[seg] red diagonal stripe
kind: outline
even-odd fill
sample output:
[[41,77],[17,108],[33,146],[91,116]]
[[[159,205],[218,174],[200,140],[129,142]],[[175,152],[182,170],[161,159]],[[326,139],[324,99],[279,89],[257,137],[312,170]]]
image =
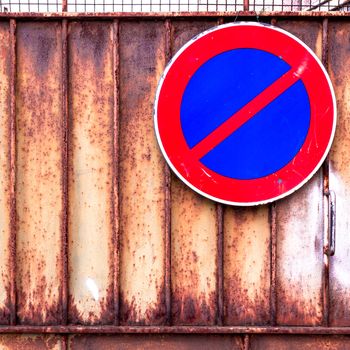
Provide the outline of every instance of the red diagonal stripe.
[[200,159],[229,136],[240,127],[270,103],[300,79],[301,75],[300,66],[296,69],[291,69],[278,79],[232,116],[192,148],[191,151],[197,159]]

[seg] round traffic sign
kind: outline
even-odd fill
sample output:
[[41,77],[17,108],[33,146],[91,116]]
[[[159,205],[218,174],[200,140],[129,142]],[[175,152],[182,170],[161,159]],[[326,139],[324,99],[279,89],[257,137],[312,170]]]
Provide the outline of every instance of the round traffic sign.
[[180,179],[197,192],[209,198],[223,203],[237,205],[249,205],[262,204],[285,197],[306,183],[322,164],[328,152],[334,136],[336,121],[336,106],[334,92],[328,75],[318,58],[304,43],[286,31],[272,26],[248,22],[222,25],[206,31],[193,39],[180,49],[165,69],[158,86],[155,104],[155,126],[157,138],[162,152],[170,166]]

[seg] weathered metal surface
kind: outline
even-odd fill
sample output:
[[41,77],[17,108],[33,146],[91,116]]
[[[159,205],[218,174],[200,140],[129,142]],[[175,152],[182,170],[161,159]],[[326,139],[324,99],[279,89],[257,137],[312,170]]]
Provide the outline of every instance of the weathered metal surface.
[[[172,174],[170,168],[166,162],[164,163],[165,185],[165,288],[165,306],[166,310],[165,321],[166,326],[171,324],[171,296],[172,292],[171,287],[171,223],[171,182]],[[170,61],[172,54],[172,25],[170,20],[166,19],[164,22],[165,38],[165,54],[166,64]]]
[[350,201],[350,155],[349,151],[350,141],[350,81],[349,77],[350,63],[350,22],[329,21],[329,69],[337,100],[338,114],[338,122],[335,139],[329,158],[330,159],[329,172],[329,186],[336,194],[336,246],[335,255],[330,258],[330,324],[336,326],[350,326],[350,250],[349,229],[350,221],[349,217]]
[[252,336],[250,340],[250,350],[272,349],[285,350],[297,350],[301,349],[306,350],[345,350],[349,349],[350,345],[350,338],[342,336],[297,336],[275,335],[273,336]]
[[[321,170],[304,187],[291,196],[276,203],[277,260],[276,265],[276,319],[278,325],[320,325],[323,320],[323,211],[323,187]],[[298,37],[305,43],[321,58],[322,49],[322,27],[321,22],[285,21],[280,20],[275,24]]]
[[53,335],[0,335],[0,348],[3,350],[34,350],[32,349],[41,350],[65,350],[64,345],[65,341],[62,337]]
[[[9,325],[11,310],[15,310],[15,281],[18,299],[17,314],[19,327],[1,326],[0,332],[49,333],[255,333],[348,334],[349,327],[314,327],[327,319],[327,301],[323,292],[326,277],[323,256],[323,213],[322,177],[319,172],[305,187],[287,199],[277,203],[269,223],[269,207],[237,209],[225,206],[223,222],[221,208],[188,189],[172,175],[170,202],[169,177],[155,139],[153,129],[153,100],[157,82],[170,56],[195,34],[217,24],[216,17],[192,21],[184,18],[161,21],[121,19],[95,22],[83,20],[68,22],[68,52],[65,47],[67,22],[18,22],[16,59],[11,53],[12,45],[9,22],[0,22],[0,236],[0,324]],[[330,186],[337,194],[337,231],[336,254],[330,258],[330,325],[335,326],[350,326],[348,214],[349,191],[348,144],[349,79],[346,73],[350,68],[349,23],[329,19],[329,54],[330,70],[338,101],[339,125],[330,159]],[[253,336],[250,348],[293,348],[345,349],[350,346],[345,338],[263,337]],[[176,338],[158,336],[151,339],[147,337],[73,338],[71,344],[82,347],[113,346],[113,339],[122,346],[174,346],[187,343],[185,335]],[[321,21],[277,20],[276,24],[297,35],[321,56],[322,46]],[[10,337],[0,336],[0,348],[62,348],[65,343],[56,337]],[[69,218],[69,322],[94,327],[65,326],[65,247],[67,205]],[[238,327],[211,327],[219,322],[220,230],[224,230],[224,324]],[[229,338],[207,338],[189,338],[187,347],[223,348]],[[129,327],[124,325],[167,325],[170,303],[173,327]],[[16,218],[13,210],[12,183],[16,177]],[[122,327],[116,327],[118,312],[119,288],[121,293],[120,312]],[[274,300],[277,304],[277,324],[292,327],[274,327]],[[12,84],[13,68],[17,68],[16,89]],[[16,135],[11,132],[11,125],[16,117]],[[241,338],[234,338],[240,349],[244,343]],[[172,282],[171,303],[169,299],[169,278]],[[52,327],[34,327],[41,324],[56,325]],[[121,240],[119,256],[117,229]],[[262,327],[247,327],[243,325],[267,325]],[[293,327],[293,325],[309,325],[313,327]],[[169,237],[171,211],[171,243]],[[10,110],[16,100],[16,110]]]
[[17,128],[16,200],[17,218],[17,273],[18,319],[20,323],[37,324],[53,324],[61,321],[61,284],[62,276],[61,234],[63,229],[62,155],[63,139],[62,116],[62,65],[61,24],[57,22],[42,22],[38,23],[22,22],[17,25],[17,94],[16,98]]
[[10,156],[11,148],[11,108],[10,104],[11,92],[11,57],[10,34],[10,26],[8,21],[0,22],[0,113],[1,117],[0,122],[0,214],[0,244],[1,248],[0,261],[0,324],[8,324],[9,322],[11,303],[10,298],[11,280],[11,276],[9,272],[11,268],[10,264],[11,254],[10,248],[11,234],[11,182],[10,178],[11,166],[11,160]]
[[113,207],[113,102],[114,90],[112,22],[72,22],[69,27],[69,135],[68,139],[69,143],[69,212],[68,221],[69,243],[69,320],[74,323],[93,324],[100,323],[109,324],[114,319],[113,294],[113,250],[114,214]]
[[[197,194],[186,186],[174,175],[172,179],[171,191],[172,199],[171,223],[172,227],[171,255],[172,265],[172,324],[203,324],[212,325],[216,323],[217,303],[217,240],[218,226],[216,218],[216,204]],[[173,21],[173,55],[177,52],[186,42],[199,33],[216,25],[216,22],[208,21],[203,22]]]
[[258,324],[268,324],[270,321],[270,275],[271,271],[270,260],[270,237],[269,206],[261,206],[254,208],[239,208],[227,207],[224,216],[224,244],[225,304],[225,324],[229,325]]
[[164,162],[157,145],[153,125],[153,99],[159,78],[165,67],[165,44],[164,23],[152,21],[128,21],[120,23],[120,43],[120,160],[119,177],[120,199],[120,244],[121,248],[120,263],[120,323],[125,324],[161,324],[165,322],[165,235],[166,229],[165,206],[165,185]]
[[172,350],[194,350],[198,349],[205,350],[242,350],[242,339],[238,336],[220,335],[222,336],[212,335],[120,335],[118,336],[79,336],[71,337],[69,341],[70,348],[74,350],[97,349],[103,350],[106,349],[112,350],[113,349],[124,350],[128,349],[139,350],[163,349]]

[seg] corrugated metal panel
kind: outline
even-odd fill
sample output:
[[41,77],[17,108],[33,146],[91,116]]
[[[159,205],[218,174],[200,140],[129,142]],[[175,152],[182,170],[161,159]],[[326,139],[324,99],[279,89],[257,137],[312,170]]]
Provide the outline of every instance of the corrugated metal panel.
[[224,222],[224,254],[225,290],[225,324],[232,325],[240,325],[244,324],[255,325],[269,324],[271,317],[270,299],[271,273],[271,250],[269,209],[268,205],[255,208],[233,208],[227,207],[225,211]]
[[[323,203],[323,189],[322,174],[320,170],[309,183],[304,186],[301,190],[289,197],[276,203],[277,258],[276,266],[277,314],[277,323],[284,325],[320,325],[323,320]],[[322,26],[320,22],[278,21],[277,25],[297,36],[309,46],[321,60],[322,50]],[[307,24],[308,31],[305,30]]]
[[165,205],[166,183],[163,159],[158,148],[153,128],[153,99],[159,78],[165,66],[165,42],[164,23],[152,21],[121,22],[120,29],[120,104],[120,174],[119,178],[120,200],[120,231],[121,253],[120,267],[121,309],[120,317],[123,324],[163,324],[166,318],[165,299],[165,250],[166,210]]
[[[213,326],[265,325],[265,328],[220,328],[220,332],[268,332],[271,325],[327,325],[329,303],[331,326],[349,326],[347,207],[349,201],[347,186],[348,83],[349,23],[329,19],[329,65],[337,96],[340,117],[337,135],[330,159],[330,187],[338,194],[337,249],[334,257],[324,257],[323,250],[326,228],[323,190],[327,188],[327,167],[317,174],[303,189],[274,205],[240,209],[218,205],[195,194],[170,173],[158,149],[153,128],[153,102],[158,80],[168,60],[193,35],[224,21],[220,18],[164,19],[108,19],[95,21],[78,18],[44,21],[18,21],[15,35],[16,19],[0,21],[0,211],[0,274],[0,324],[63,325],[56,330],[69,333],[81,328],[65,328],[66,323],[89,325],[150,325],[189,326],[176,331],[192,332],[194,325],[209,326],[197,332],[215,332]],[[300,37],[321,57],[327,50],[327,22],[320,20],[280,20],[273,22]],[[72,338],[72,346],[110,346],[112,340],[130,347],[138,340],[164,346],[185,343],[184,336],[117,338],[82,337]],[[247,346],[240,337],[188,337],[188,343],[217,346]],[[252,344],[267,344],[275,338],[252,336]],[[120,331],[138,332],[137,328],[124,328]],[[152,332],[163,332],[165,328],[153,328]],[[95,328],[82,328],[86,332],[99,330]],[[299,332],[312,332],[312,328],[304,328]],[[340,333],[341,329],[333,328],[329,332]],[[328,285],[328,260],[330,264],[330,277]],[[277,327],[278,332],[289,331]],[[16,342],[26,338],[12,338]]]
[[[171,214],[172,232],[172,255],[172,319],[174,324],[205,324],[212,325],[216,323],[217,305],[217,258],[218,250],[217,241],[218,229],[216,204],[196,194],[181,182],[173,175],[171,189],[172,197],[172,210]],[[201,32],[216,25],[216,22],[210,21],[197,22],[195,26],[187,21],[175,21],[172,28],[173,36],[173,42],[172,49],[174,54],[190,39]]]
[[114,78],[113,69],[113,28],[111,22],[73,22],[69,27],[68,51],[69,55],[69,135],[68,139],[69,145],[69,185],[68,189],[69,197],[68,228],[69,242],[69,271],[70,279],[69,320],[74,323],[93,324],[106,324],[113,323],[114,317],[113,283],[114,275],[113,263],[114,259],[113,250],[115,220],[114,215],[113,176],[114,172],[113,145]]
[[16,147],[16,192],[17,234],[17,273],[18,317],[20,323],[35,324],[52,324],[61,322],[62,317],[61,288],[64,277],[62,271],[62,257],[63,204],[63,175],[62,160],[63,138],[62,109],[62,67],[61,24],[57,22],[45,23],[24,22],[17,25],[17,61],[16,120],[17,124]]
[[338,125],[335,140],[330,157],[330,166],[329,183],[330,189],[335,191],[337,199],[336,236],[336,253],[330,260],[330,321],[331,325],[346,326],[350,325],[350,244],[349,235],[350,181],[350,155],[349,151],[350,139],[349,135],[350,125],[350,81],[349,77],[350,63],[350,23],[337,21],[329,24],[329,70],[336,93],[338,108]]

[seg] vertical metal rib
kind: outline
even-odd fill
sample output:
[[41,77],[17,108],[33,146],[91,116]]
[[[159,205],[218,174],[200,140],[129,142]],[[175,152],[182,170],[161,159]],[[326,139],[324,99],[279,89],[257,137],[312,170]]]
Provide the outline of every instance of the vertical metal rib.
[[10,251],[10,279],[11,283],[10,298],[10,325],[16,325],[16,251],[16,179],[16,19],[10,19],[10,38],[11,54],[10,99],[10,136],[11,140],[10,161],[10,184],[11,182],[10,190],[11,192],[10,196],[11,200],[11,228]]
[[67,12],[67,0],[62,0],[62,12]]
[[[217,204],[217,226],[218,230],[217,237],[217,247],[218,251],[217,258],[217,325],[222,327],[224,318],[224,260],[223,243],[224,245],[223,238],[223,218],[224,208],[222,204]],[[220,25],[224,23],[224,17],[219,17],[216,24]]]
[[[270,323],[272,326],[276,325],[277,313],[277,300],[276,279],[276,275],[277,253],[277,230],[276,219],[277,215],[276,208],[276,204],[274,203],[270,205],[270,224],[271,230],[270,243],[271,247],[270,256],[270,267],[271,271],[270,288]],[[276,18],[271,18],[270,23],[272,25],[276,25]]]
[[217,258],[217,325],[222,327],[224,316],[224,284],[223,269],[224,265],[223,250],[223,243],[224,245],[223,238],[223,205],[217,203],[217,226],[218,230],[217,239],[217,247],[218,251]]
[[119,114],[120,97],[119,93],[120,83],[120,73],[119,42],[119,20],[113,20],[113,59],[114,89],[114,100],[113,123],[113,192],[112,196],[113,200],[113,237],[114,273],[113,287],[114,291],[113,297],[114,299],[114,324],[119,326],[119,307],[120,291],[119,287],[120,275],[120,262],[119,217],[120,219],[119,210],[119,175],[118,177],[119,169]]
[[69,129],[68,120],[68,54],[67,31],[67,20],[62,20],[62,116],[63,124],[62,131],[63,129],[62,138],[62,169],[63,173],[62,180],[63,198],[62,208],[63,211],[61,239],[62,249],[61,256],[62,254],[62,272],[63,274],[61,284],[62,292],[61,290],[62,320],[62,324],[67,324],[68,314],[68,287],[69,283],[68,266],[68,127]]
[[[165,239],[165,293],[166,315],[166,324],[171,325],[171,261],[171,174],[169,166],[165,163],[164,167],[165,175]],[[169,62],[172,56],[172,24],[170,19],[165,19],[165,56],[166,62]]]
[[69,349],[69,345],[68,345],[70,338],[69,340],[70,336],[69,335],[65,335],[62,337],[61,346],[61,350],[67,350]]
[[[243,3],[244,11],[249,11],[249,0],[244,0],[244,5]],[[255,5],[254,8],[255,10]]]
[[245,336],[244,334],[243,343],[243,350],[249,350],[250,346],[250,337],[247,333]]
[[276,267],[277,255],[276,257],[277,249],[277,236],[276,213],[276,205],[272,204],[270,207],[270,211],[271,233],[271,260],[270,264],[271,268],[270,296],[270,322],[272,326],[276,325],[276,312],[277,314],[276,306],[277,298],[276,293],[277,295],[276,288]]
[[[323,273],[323,325],[328,327],[329,323],[329,303],[329,269],[330,259],[328,254],[324,254],[323,257],[324,264]],[[322,24],[322,63],[328,71],[328,18],[324,18]],[[323,193],[329,193],[329,160],[327,156],[322,168],[323,180]],[[328,239],[328,230],[325,224],[324,227],[324,242],[327,246],[329,244]],[[328,205],[323,205],[324,215],[327,215],[328,211]],[[325,197],[324,204],[329,198]]]

